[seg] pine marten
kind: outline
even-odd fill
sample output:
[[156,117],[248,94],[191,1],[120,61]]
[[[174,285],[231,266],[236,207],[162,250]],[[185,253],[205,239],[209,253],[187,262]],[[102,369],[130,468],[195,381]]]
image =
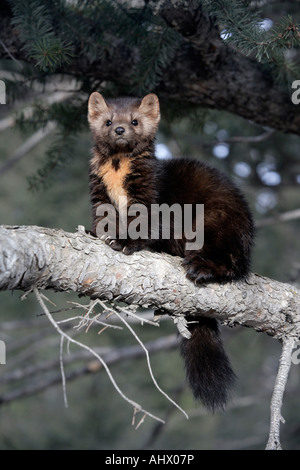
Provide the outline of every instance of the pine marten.
[[[246,278],[249,272],[250,258],[254,229],[252,218],[247,204],[240,190],[223,174],[216,169],[202,162],[185,159],[158,160],[155,156],[154,142],[160,118],[160,109],[158,97],[154,94],[149,94],[142,98],[130,98],[104,99],[100,93],[95,92],[90,95],[88,106],[88,119],[94,142],[93,155],[90,164],[90,191],[93,215],[92,233],[97,234],[97,225],[103,220],[104,214],[99,214],[99,207],[104,204],[111,204],[117,209],[116,236],[103,236],[111,248],[129,255],[136,251],[148,248],[152,250],[182,257],[187,278],[197,284],[212,282],[222,283]],[[191,339],[181,338],[181,352],[185,362],[187,378],[195,398],[200,400],[210,410],[224,409],[234,383],[235,375],[222,345],[219,333],[218,323],[215,319],[202,317],[187,316],[188,326],[191,335]],[[186,249],[187,237],[182,231],[180,238],[171,235],[169,239],[162,237],[161,227],[158,227],[158,237],[151,237],[152,230],[148,228],[147,237],[119,237],[121,212],[126,213],[132,204],[141,204],[150,211],[154,204],[179,204],[183,209],[186,204],[193,206],[191,225],[195,230],[196,204],[204,204],[204,245],[196,250]],[[132,221],[135,216],[130,216],[127,221]],[[118,204],[118,200],[123,200],[122,204]]]

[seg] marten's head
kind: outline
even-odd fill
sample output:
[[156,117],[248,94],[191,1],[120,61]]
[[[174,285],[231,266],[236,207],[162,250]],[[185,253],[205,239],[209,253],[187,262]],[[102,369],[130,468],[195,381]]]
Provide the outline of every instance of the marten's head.
[[159,100],[155,94],[148,94],[143,99],[135,98],[121,98],[105,100],[100,93],[95,92],[90,95],[88,106],[88,117],[89,123],[95,142],[104,153],[112,155],[116,153],[127,152],[140,152],[147,148],[154,140],[160,118]]

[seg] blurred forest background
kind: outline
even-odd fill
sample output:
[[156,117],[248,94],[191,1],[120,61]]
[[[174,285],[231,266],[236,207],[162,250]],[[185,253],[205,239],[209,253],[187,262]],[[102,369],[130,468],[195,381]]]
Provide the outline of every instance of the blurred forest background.
[[[167,42],[161,40],[163,20],[154,15],[155,2],[141,1],[20,1],[0,2],[0,17],[6,26],[13,24],[11,40],[0,33],[0,79],[6,83],[6,104],[0,104],[0,223],[7,225],[39,225],[74,232],[79,224],[90,229],[91,219],[88,186],[88,165],[91,141],[86,119],[86,105],[90,91],[97,89],[107,95],[157,93],[161,99],[162,118],[157,139],[157,157],[162,158],[190,157],[203,160],[223,170],[244,190],[258,224],[252,271],[284,282],[300,283],[300,217],[285,221],[277,221],[278,214],[300,210],[300,143],[299,136],[264,127],[229,112],[183,103],[173,105],[166,92],[160,96],[159,87],[165,67],[171,67],[179,37],[169,28],[163,29]],[[64,353],[68,407],[64,403],[59,364],[60,339],[31,294],[21,301],[21,292],[3,292],[0,296],[1,315],[0,336],[7,346],[6,365],[0,365],[0,449],[263,449],[268,438],[270,401],[282,345],[270,337],[245,328],[222,329],[225,346],[238,378],[236,393],[229,408],[222,414],[208,415],[202,407],[196,404],[185,384],[184,368],[178,348],[151,354],[152,365],[157,382],[189,413],[189,421],[154,388],[143,357],[126,360],[126,355],[111,365],[111,370],[121,388],[134,399],[167,420],[163,427],[148,418],[137,430],[131,424],[132,410],[115,391],[103,370],[92,372],[91,359],[71,345]],[[132,20],[140,32],[144,27],[147,34],[140,40],[142,84],[124,74],[124,81],[105,75],[98,63],[96,75],[86,73],[88,61],[91,70],[96,59],[109,61],[111,46],[123,47],[120,37],[135,41]],[[271,35],[274,28],[286,25],[287,17],[295,26],[300,20],[299,2],[232,2],[243,11],[251,24],[260,18],[260,34]],[[282,444],[285,449],[300,449],[300,368],[293,364],[286,392],[282,412],[286,422],[282,427]],[[87,333],[80,331],[76,336],[86,343],[107,351],[134,345],[134,340],[127,331],[106,331],[101,334],[91,328]],[[159,329],[146,325],[133,326],[143,340],[151,342],[176,333],[173,321],[162,321]],[[66,318],[77,314],[72,311],[63,312],[79,299],[75,294],[48,292],[56,318]],[[292,37],[284,45],[297,66],[299,62],[299,47]],[[232,23],[224,25],[219,18],[218,26],[225,40],[230,38]],[[290,89],[293,71],[291,66],[287,75],[280,77],[280,86]],[[92,21],[96,27],[88,36],[84,23]],[[269,61],[254,51],[253,59],[260,60],[267,67]],[[229,2],[201,2],[207,7],[225,5]],[[94,37],[97,23],[103,26],[98,41]],[[74,70],[73,59],[79,49],[83,51]],[[66,15],[58,20],[59,9]],[[228,47],[240,47],[229,42]],[[82,22],[76,24],[79,15]]]

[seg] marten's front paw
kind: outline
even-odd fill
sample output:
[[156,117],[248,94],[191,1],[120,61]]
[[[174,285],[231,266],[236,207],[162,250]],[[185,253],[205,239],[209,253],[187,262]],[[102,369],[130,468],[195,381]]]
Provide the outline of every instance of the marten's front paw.
[[136,251],[138,251],[133,247],[135,246],[129,245],[125,246],[124,245],[122,252],[126,255],[130,255],[134,253]]
[[121,251],[126,255],[130,255],[137,251],[141,251],[144,247],[144,243],[142,241],[142,243],[138,240],[134,241],[130,240],[121,240],[112,238],[109,236],[105,235],[101,237],[105,242],[106,244],[116,251]]
[[208,282],[212,282],[216,279],[212,269],[205,260],[192,258],[192,259],[185,258],[182,263],[186,271],[186,275],[188,279],[192,281],[196,284],[203,284]]
[[135,241],[130,240],[124,243],[122,252],[127,255],[130,255],[145,248],[145,242],[140,240],[133,240]]
[[108,236],[105,239],[105,243],[109,246],[116,251],[120,251],[122,250],[124,245],[123,244],[120,240],[114,239]]

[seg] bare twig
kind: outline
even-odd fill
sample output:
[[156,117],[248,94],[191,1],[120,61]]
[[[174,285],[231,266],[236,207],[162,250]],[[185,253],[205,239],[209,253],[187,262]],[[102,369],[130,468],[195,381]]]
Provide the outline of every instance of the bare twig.
[[55,123],[50,121],[44,128],[40,129],[31,135],[16,151],[12,156],[8,158],[4,164],[0,168],[0,175],[2,175],[6,172],[15,164],[25,156],[37,145],[55,129],[56,125]]
[[[50,106],[55,103],[59,103],[69,98],[74,94],[74,90],[70,89],[69,91],[55,91],[49,94],[43,94],[41,98],[41,102],[46,106]],[[3,131],[14,126],[16,123],[16,116],[8,116],[0,121],[0,131]],[[22,110],[23,117],[26,119],[30,119],[35,111],[35,106],[28,106]]]
[[[1,385],[7,384],[11,384],[20,380],[28,380],[30,385],[24,386],[24,382],[20,388],[13,384],[11,390],[0,395],[0,403],[7,403],[29,396],[36,394],[56,385],[61,382],[61,374],[52,375],[52,368],[56,370],[59,365],[59,359],[50,359],[37,364],[24,364],[19,368],[14,368],[1,376]],[[101,369],[101,364],[97,361],[87,361],[90,355],[89,351],[82,350],[74,352],[64,358],[64,365],[73,364],[79,361],[84,361],[84,366],[73,369],[65,373],[66,381],[72,381],[84,375],[98,373]],[[137,344],[116,349],[105,347],[93,348],[97,353],[105,358],[105,362],[110,365],[119,364],[123,361],[136,359],[141,357],[145,354]],[[145,344],[148,350],[153,353],[175,349],[178,345],[176,335],[168,335]],[[47,375],[42,380],[40,376],[38,381],[34,381],[34,377],[45,371]]]
[[[129,318],[131,321],[132,319],[136,320],[143,325],[143,323],[146,323],[156,327],[159,327],[159,323],[156,321],[150,320],[144,316],[140,316],[135,313],[128,308],[120,307],[117,306],[118,310],[120,310],[120,313],[125,313]],[[120,318],[119,314],[118,317],[119,318]],[[123,321],[122,318],[121,321]]]
[[174,401],[161,389],[156,380],[153,374],[148,351],[144,344],[137,335],[125,319],[116,311],[114,313],[116,314],[121,321],[125,324],[128,329],[132,334],[145,352],[148,367],[151,378],[154,384],[161,394],[165,396],[169,401],[183,413],[188,420],[188,416],[186,412]]
[[64,336],[61,336],[60,349],[60,365],[62,381],[63,391],[65,407],[68,408],[68,403],[66,391],[66,380],[64,371],[63,356],[63,350]]
[[[80,328],[88,323],[87,331],[91,325],[95,320],[106,327],[112,326],[103,322],[99,322],[98,317],[100,315],[104,312],[109,312],[115,314],[127,328],[135,338],[145,352],[148,367],[151,378],[155,386],[159,391],[163,395],[176,407],[184,414],[188,420],[188,414],[174,401],[170,398],[168,394],[161,389],[156,380],[153,373],[150,361],[149,353],[147,349],[144,344],[129,324],[116,309],[109,308],[107,304],[99,299],[95,299],[97,300],[91,301],[89,305],[84,307],[87,311],[86,315],[85,315],[77,328]],[[65,388],[65,378],[63,366],[62,353],[62,343],[61,341],[60,360],[60,364],[61,370],[65,404],[67,408],[67,402]],[[97,304],[98,304],[102,307],[103,311],[90,320],[89,315]],[[126,314],[135,318],[140,318],[140,321],[143,322],[143,317],[138,317],[135,313],[128,309],[126,309]],[[58,326],[58,322],[54,321],[49,311],[48,313],[52,319],[52,323],[56,325],[59,332],[62,331]],[[147,323],[150,323],[155,326],[158,326],[157,322],[151,322],[147,320]],[[45,298],[44,294],[39,294],[40,298]],[[61,336],[63,341],[65,334]],[[122,308],[118,308],[122,311]],[[112,327],[116,327],[114,324]]]
[[274,217],[269,217],[256,222],[256,227],[259,228],[267,226],[274,224],[278,222],[284,222],[292,220],[295,220],[300,218],[300,209],[297,209],[289,211],[273,216]]
[[[276,132],[275,129],[270,129],[265,132],[261,134],[254,136],[237,136],[226,139],[221,139],[217,141],[219,143],[258,143],[266,140],[269,138]],[[212,142],[215,144],[217,142]]]
[[[122,329],[122,327],[111,323],[107,323],[99,320],[99,318],[102,314],[106,312],[110,315],[115,313],[115,310],[110,307],[108,307],[104,301],[100,302],[96,299],[97,300],[92,300],[86,305],[81,304],[77,302],[68,302],[74,305],[74,308],[82,308],[86,310],[85,316],[78,316],[58,321],[57,322],[58,324],[72,321],[76,319],[80,320],[79,324],[75,328],[79,329],[78,330],[84,326],[87,326],[87,331],[93,323],[99,324],[108,327],[118,329]],[[160,324],[156,321],[150,320],[149,315],[147,317],[143,314],[142,316],[136,314],[133,310],[128,308],[133,307],[132,305],[127,308],[121,307],[123,308],[115,307],[120,310],[120,314],[123,314],[127,316],[129,320],[129,322],[133,322],[141,324],[146,323],[156,327]],[[96,305],[100,305],[104,310],[97,314],[92,318],[89,317]],[[134,309],[136,310],[138,306],[134,306]],[[153,310],[151,314],[153,318]]]
[[[151,365],[149,353],[147,349],[136,333],[125,319],[121,314],[124,308],[118,307],[114,309],[110,307],[104,302],[99,299],[96,299],[89,304],[89,307],[85,306],[86,310],[88,307],[88,310],[84,318],[86,323],[88,321],[93,322],[95,319],[89,319],[89,314],[94,308],[97,304],[101,306],[103,310],[101,314],[105,312],[111,313],[117,316],[120,321],[124,324],[140,345],[144,351],[146,356],[148,368],[151,378],[155,386],[159,391],[162,394],[176,407],[184,414],[187,419],[188,419],[187,413],[162,390],[158,384],[154,376]],[[143,323],[144,319],[140,317],[135,313],[127,308],[125,310],[127,316],[135,318],[139,318],[140,322]],[[158,326],[158,322],[150,322],[148,319],[147,322],[154,326]],[[98,315],[95,317],[93,318],[98,318]],[[119,313],[117,309],[121,311]],[[106,324],[106,326],[111,326],[109,325]]]
[[140,405],[127,397],[121,390],[115,381],[107,365],[103,359],[91,348],[84,344],[72,338],[63,331],[61,329],[57,324],[51,315],[40,294],[37,288],[34,288],[33,290],[40,305],[51,323],[60,335],[67,339],[68,341],[77,345],[82,348],[87,350],[94,356],[98,359],[106,371],[114,387],[123,399],[132,405],[134,409],[136,409],[150,417],[156,420],[163,422],[162,419],[143,409]]
[[0,44],[8,55],[14,62],[18,64],[18,66],[22,69],[24,68],[22,63],[12,55],[8,48],[6,46],[4,42],[0,39]]
[[291,364],[291,359],[293,347],[296,339],[291,338],[283,340],[283,345],[279,368],[275,384],[271,402],[271,407],[270,430],[268,442],[265,450],[281,450],[282,448],[280,442],[280,422],[284,423],[284,419],[282,418],[281,411],[283,399],[283,396],[285,389]]

